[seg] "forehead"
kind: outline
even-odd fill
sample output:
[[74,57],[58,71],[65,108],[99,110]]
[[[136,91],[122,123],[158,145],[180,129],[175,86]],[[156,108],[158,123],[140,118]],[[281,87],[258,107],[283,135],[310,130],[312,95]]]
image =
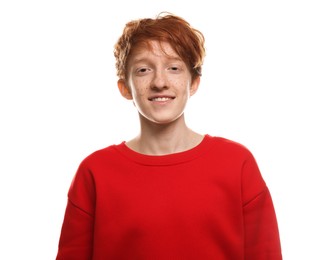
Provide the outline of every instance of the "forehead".
[[158,57],[162,57],[181,60],[179,56],[176,52],[168,42],[150,41],[144,43],[140,43],[133,48],[130,54],[130,59],[137,59],[143,57],[147,57],[148,55],[152,55]]

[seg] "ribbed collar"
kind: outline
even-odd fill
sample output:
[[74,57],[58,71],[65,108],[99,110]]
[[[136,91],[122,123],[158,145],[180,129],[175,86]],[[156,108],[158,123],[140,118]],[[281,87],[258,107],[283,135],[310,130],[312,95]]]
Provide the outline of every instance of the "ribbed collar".
[[196,146],[188,150],[181,152],[165,155],[147,155],[139,153],[129,148],[125,143],[125,141],[119,144],[114,146],[114,148],[129,160],[139,164],[145,165],[158,166],[165,166],[179,164],[192,160],[196,159],[209,150],[209,147],[212,141],[212,137],[206,134],[201,142]]

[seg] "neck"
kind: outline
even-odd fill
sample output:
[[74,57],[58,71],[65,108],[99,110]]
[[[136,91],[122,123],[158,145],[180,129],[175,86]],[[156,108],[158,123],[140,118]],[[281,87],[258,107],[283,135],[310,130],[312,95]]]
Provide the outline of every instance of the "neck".
[[185,122],[184,115],[177,120],[169,124],[155,124],[151,122],[142,122],[140,134],[135,138],[126,143],[129,148],[143,154],[154,155],[163,155],[175,153],[185,151],[190,149],[194,147],[199,144],[203,140],[203,136],[195,132],[188,128]]

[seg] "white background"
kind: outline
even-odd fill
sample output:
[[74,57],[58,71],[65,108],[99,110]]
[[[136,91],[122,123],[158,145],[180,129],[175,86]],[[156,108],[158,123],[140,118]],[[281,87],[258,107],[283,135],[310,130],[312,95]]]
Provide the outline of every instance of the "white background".
[[66,195],[73,176],[81,160],[93,151],[130,138],[138,133],[138,116],[132,104],[120,97],[116,85],[115,65],[113,55],[113,46],[127,21],[138,18],[153,17],[161,11],[170,11],[186,19],[205,34],[207,52],[200,89],[192,98],[186,112],[187,121],[190,127],[202,133],[226,137],[242,143],[253,152],[272,194],[278,218],[284,259],[288,260],[325,259],[324,243],[325,223],[324,155],[325,137],[324,117],[325,57],[325,10],[322,1],[290,1],[286,0],[260,1],[177,1],[173,0],[157,1],[150,0],[98,1],[8,1],[3,0],[0,5],[0,113],[1,117],[0,154],[0,230],[1,242],[0,259],[25,259],[42,260],[55,258],[66,201]]

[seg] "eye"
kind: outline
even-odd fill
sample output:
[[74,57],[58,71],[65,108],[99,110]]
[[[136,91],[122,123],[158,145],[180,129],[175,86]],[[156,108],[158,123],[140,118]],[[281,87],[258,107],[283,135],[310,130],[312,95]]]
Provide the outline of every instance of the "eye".
[[137,71],[140,73],[142,73],[147,71],[147,68],[142,68]]
[[181,66],[171,66],[167,69],[170,71],[174,73],[177,73],[181,71],[181,69],[182,71]]
[[139,75],[144,74],[150,72],[151,69],[147,67],[140,67],[142,68],[137,68],[136,70],[136,74],[141,74]]

